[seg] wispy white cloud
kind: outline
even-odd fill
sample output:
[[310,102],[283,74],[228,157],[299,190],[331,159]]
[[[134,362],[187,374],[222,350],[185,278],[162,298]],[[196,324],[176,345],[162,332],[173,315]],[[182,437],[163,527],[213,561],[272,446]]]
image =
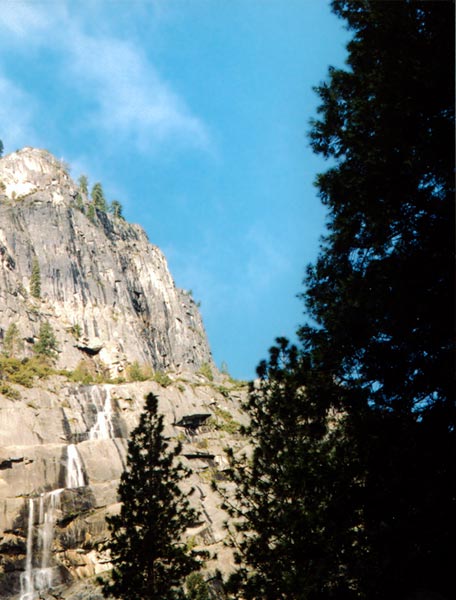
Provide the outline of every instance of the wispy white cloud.
[[65,87],[82,100],[77,122],[70,125],[88,128],[97,134],[97,139],[102,142],[110,143],[113,135],[136,146],[138,150],[149,151],[171,141],[206,150],[210,148],[210,135],[202,119],[196,116],[158,71],[153,62],[132,39],[126,41],[112,33],[101,33],[93,27],[90,18],[90,9],[96,8],[98,16],[104,24],[103,31],[109,31],[111,3],[82,4],[61,2],[50,13],[48,4],[36,4],[28,0],[4,0],[0,14],[0,29],[15,46],[17,51],[23,53],[44,50],[53,57],[54,79],[59,78]]
[[8,33],[21,39],[25,39],[29,42],[32,35],[43,32],[48,29],[50,22],[49,16],[53,13],[43,10],[43,7],[32,3],[20,0],[3,0],[0,12],[0,28],[4,34]]
[[173,138],[183,139],[192,145],[207,147],[209,138],[206,128],[202,121],[191,114],[184,102],[159,75],[155,68],[132,43],[110,37],[93,37],[77,29],[69,38],[67,62],[74,81],[87,90],[95,104],[89,117],[89,125],[103,128],[110,134],[131,137],[142,150]]

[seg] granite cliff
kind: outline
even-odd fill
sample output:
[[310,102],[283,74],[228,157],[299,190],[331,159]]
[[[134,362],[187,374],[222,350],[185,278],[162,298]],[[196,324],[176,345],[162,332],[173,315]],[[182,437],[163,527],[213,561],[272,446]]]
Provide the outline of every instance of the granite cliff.
[[[189,542],[219,552],[207,565],[208,578],[216,569],[229,570],[231,557],[223,545],[225,515],[210,485],[212,478],[223,478],[226,445],[238,449],[245,444],[236,429],[245,418],[239,407],[246,388],[219,374],[213,363],[201,317],[191,295],[175,287],[162,252],[148,241],[144,230],[102,210],[88,211],[89,201],[69,175],[66,166],[45,151],[27,148],[0,159],[0,350],[5,353],[7,336],[13,324],[16,329],[15,357],[26,360],[34,355],[43,323],[51,325],[58,347],[52,372],[42,377],[33,373],[25,383],[0,372],[0,440],[0,597],[25,600],[58,597],[79,599],[100,597],[92,578],[111,567],[101,547],[106,535],[105,514],[118,509],[116,489],[125,461],[127,438],[139,419],[145,393],[152,391],[159,396],[161,412],[165,415],[166,434],[184,442],[183,459],[195,471],[189,483],[196,490],[191,499],[202,515],[188,535]],[[39,273],[40,293],[33,289],[34,270]],[[132,366],[141,371],[141,381],[133,381]]]
[[[175,287],[162,252],[150,243],[141,228],[97,209],[93,221],[75,204],[79,191],[62,164],[46,151],[27,148],[0,159],[0,249],[1,271],[0,300],[0,334],[13,319],[17,324],[28,349],[37,335],[40,319],[50,320],[58,339],[60,349],[59,364],[72,369],[84,353],[98,356],[101,362],[114,374],[122,371],[126,364],[136,361],[147,363],[158,369],[197,369],[204,363],[211,363],[211,355],[199,313],[191,295]],[[38,307],[29,293],[34,261],[39,265],[41,280],[41,297]],[[74,329],[80,333],[80,339],[74,340]],[[88,199],[81,196],[83,210]]]

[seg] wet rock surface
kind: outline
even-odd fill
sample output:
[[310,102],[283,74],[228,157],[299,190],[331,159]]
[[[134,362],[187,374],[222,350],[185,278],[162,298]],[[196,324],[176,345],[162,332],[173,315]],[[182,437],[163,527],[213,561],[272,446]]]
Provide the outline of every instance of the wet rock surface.
[[[3,576],[0,580],[0,598],[38,598],[38,591],[58,590],[70,599],[73,586],[110,568],[109,559],[103,554],[102,545],[108,535],[105,516],[118,510],[117,487],[125,464],[128,435],[138,422],[146,393],[153,392],[159,397],[159,407],[165,418],[165,434],[183,443],[182,461],[194,472],[186,486],[196,489],[190,499],[201,515],[200,522],[187,534],[192,543],[218,553],[218,558],[208,562],[208,570],[230,571],[233,559],[222,544],[226,534],[223,524],[228,516],[220,509],[221,499],[211,488],[212,479],[223,478],[227,446],[240,451],[245,445],[245,440],[232,430],[233,423],[246,423],[238,400],[227,397],[228,381],[222,390],[190,373],[178,376],[166,389],[153,382],[94,385],[87,386],[70,384],[58,376],[36,388],[21,391],[21,400],[12,400],[0,395],[1,442],[0,454],[0,553]],[[203,423],[190,426],[177,425],[193,415],[209,415]],[[233,395],[243,396],[246,390],[233,386]]]

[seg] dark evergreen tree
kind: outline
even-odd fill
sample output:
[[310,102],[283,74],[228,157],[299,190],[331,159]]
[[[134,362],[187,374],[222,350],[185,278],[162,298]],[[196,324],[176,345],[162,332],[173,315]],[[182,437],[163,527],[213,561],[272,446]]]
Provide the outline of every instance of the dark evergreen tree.
[[[270,359],[258,368],[259,381],[251,386],[247,408],[251,422],[245,433],[253,440],[253,455],[248,459],[230,457],[232,468],[231,478],[238,485],[234,500],[225,499],[225,506],[232,518],[231,533],[238,569],[228,582],[227,588],[234,598],[279,600],[333,597],[331,592],[337,590],[335,597],[342,597],[350,584],[340,566],[341,554],[359,540],[356,530],[358,517],[342,507],[350,503],[357,490],[345,465],[353,459],[353,451],[343,434],[342,417],[333,413],[327,413],[306,391],[307,371],[301,354],[282,337],[271,351]],[[345,533],[334,543],[340,529]]]
[[329,210],[329,231],[316,265],[309,270],[305,299],[309,313],[324,329],[303,330],[303,337],[326,351],[319,366],[342,380],[357,380],[378,406],[401,403],[404,410],[436,400],[447,401],[451,395],[452,326],[449,320],[452,309],[453,232],[454,102],[453,2],[362,2],[337,0],[333,5],[337,13],[346,19],[355,36],[349,45],[349,70],[330,69],[330,82],[319,87],[321,119],[314,123],[311,137],[314,150],[335,161],[335,166],[319,177],[317,182],[322,200]]
[[172,447],[163,434],[163,416],[158,414],[158,400],[155,395],[149,394],[138,426],[132,434],[128,450],[127,467],[122,475],[119,490],[119,498],[122,503],[121,513],[107,518],[111,538],[107,544],[113,564],[112,580],[105,583],[103,589],[105,595],[128,600],[170,600],[184,598],[183,586],[186,576],[200,567],[199,558],[187,550],[182,538],[186,528],[194,525],[198,518],[196,512],[189,505],[189,501],[179,487],[179,483],[189,475],[189,471],[176,461],[181,451],[180,443]]
[[39,357],[47,361],[53,360],[57,357],[58,349],[58,343],[52,327],[47,320],[40,325],[38,339],[34,346],[34,353]]
[[123,217],[123,213],[122,215],[123,209],[122,205],[119,201],[115,200],[114,199],[111,203],[109,211],[113,214],[114,217],[122,219]]
[[452,593],[451,562],[455,507],[453,354],[454,176],[454,2],[395,2],[335,0],[332,9],[347,21],[354,37],[349,44],[348,69],[330,69],[329,81],[318,88],[322,103],[311,133],[313,147],[334,165],[316,181],[328,213],[328,235],[324,238],[317,263],[308,269],[304,298],[310,323],[301,328],[299,351],[291,350],[281,341],[259,371],[263,382],[250,396],[249,406],[254,447],[253,462],[235,465],[234,475],[240,485],[240,495],[233,509],[245,519],[238,526],[249,534],[237,544],[240,568],[232,583],[247,599],[300,598],[307,599],[352,598],[375,599],[450,598]]
[[103,190],[101,183],[98,182],[94,184],[92,189],[91,196],[94,206],[98,209],[105,212],[107,211],[107,205]]
[[3,156],[4,146],[2,141],[0,138],[0,159]]
[[307,391],[317,402],[330,403],[348,412],[347,431],[358,451],[363,469],[358,476],[363,483],[357,509],[361,513],[367,548],[364,557],[355,564],[362,591],[370,598],[403,597],[417,593],[450,595],[450,528],[454,507],[454,474],[452,450],[454,442],[453,334],[454,286],[454,2],[360,2],[339,0],[333,4],[337,14],[347,19],[354,36],[349,45],[349,70],[331,70],[329,82],[317,89],[322,101],[311,135],[314,150],[333,160],[336,165],[317,178],[320,195],[329,212],[329,230],[316,265],[308,270],[306,298],[307,313],[318,326],[305,326],[300,333],[304,349],[309,352],[311,370],[322,375],[309,378]]
[[30,293],[33,297],[37,298],[41,298],[41,276],[39,262],[37,258],[34,258],[32,264],[32,270],[30,282]]

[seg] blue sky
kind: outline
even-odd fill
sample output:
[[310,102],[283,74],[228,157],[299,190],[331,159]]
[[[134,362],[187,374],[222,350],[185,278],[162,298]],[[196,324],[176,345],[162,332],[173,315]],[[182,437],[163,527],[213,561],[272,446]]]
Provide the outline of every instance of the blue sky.
[[226,362],[235,378],[253,378],[256,366],[279,335],[291,337],[304,318],[302,302],[295,296],[301,292],[305,266],[317,256],[319,239],[324,229],[324,213],[312,182],[325,165],[311,153],[306,135],[319,100],[311,88],[326,79],[328,65],[343,65],[348,33],[324,0],[26,0],[0,0],[0,136],[8,153],[26,145],[44,147],[69,163],[74,177],[87,173],[90,182],[102,181],[107,198],[121,200],[127,220],[143,225],[151,241],[164,251],[177,286],[191,290],[201,309],[216,363]]

